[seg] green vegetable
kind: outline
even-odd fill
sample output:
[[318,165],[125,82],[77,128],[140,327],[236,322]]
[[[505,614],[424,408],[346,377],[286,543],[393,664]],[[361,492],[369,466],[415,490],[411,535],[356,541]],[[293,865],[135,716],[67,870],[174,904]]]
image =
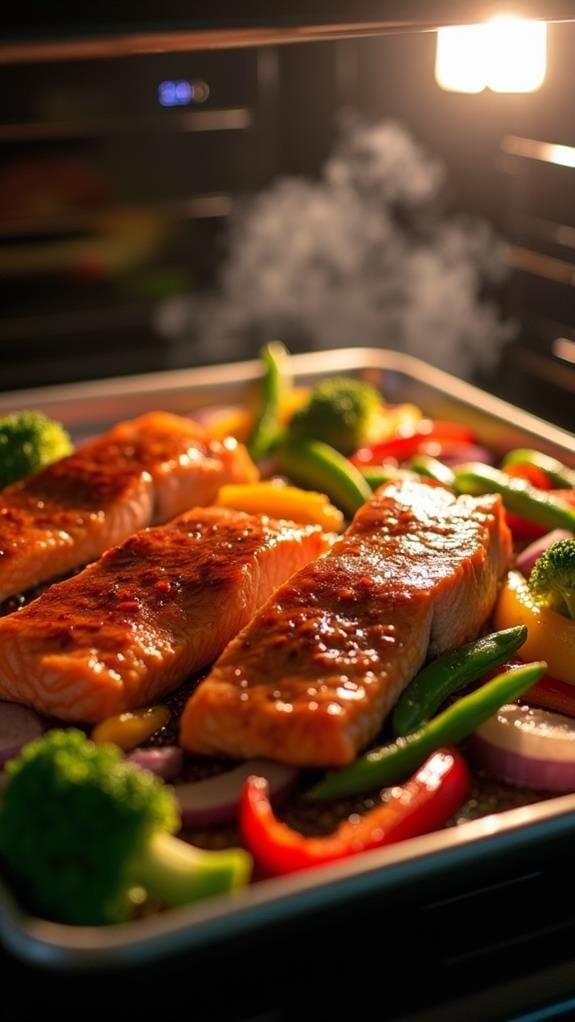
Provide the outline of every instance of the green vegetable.
[[510,477],[501,471],[481,463],[472,463],[460,467],[455,472],[455,487],[458,492],[476,495],[491,493],[499,493],[506,509],[548,529],[561,528],[575,532],[575,511],[548,492],[539,490],[524,480]]
[[415,770],[431,752],[442,746],[460,742],[492,715],[506,702],[515,700],[544,674],[547,666],[545,662],[535,662],[506,671],[452,705],[432,720],[411,734],[397,739],[394,743],[371,751],[340,771],[330,773],[305,796],[309,800],[315,802],[371,792],[378,788],[395,784]]
[[148,772],[122,761],[120,750],[111,745],[96,745],[77,730],[53,730],[24,749],[19,758],[8,764],[9,779],[0,815],[0,855],[11,879],[32,911],[63,922],[88,925],[121,921],[131,916],[135,891],[143,889],[164,905],[177,905],[231,889],[246,882],[251,858],[241,849],[213,852],[201,851],[172,836],[180,822],[173,791]]
[[445,701],[456,692],[481,678],[491,669],[503,663],[522,646],[528,636],[525,625],[518,625],[483,637],[444,654],[423,668],[404,691],[397,702],[392,718],[394,733],[398,736],[404,736],[416,730],[430,720]]
[[516,449],[509,452],[502,461],[503,467],[514,464],[529,464],[538,468],[546,474],[551,482],[558,488],[575,489],[575,470],[566,466],[558,460],[536,450],[526,449]]
[[575,539],[565,539],[551,545],[534,564],[528,582],[529,588],[538,600],[567,617],[575,618]]
[[448,487],[453,487],[455,478],[453,471],[439,460],[429,455],[421,454],[413,456],[408,465],[412,471],[418,475],[430,478]]
[[51,463],[64,457],[71,453],[73,449],[70,436],[61,424],[35,411],[22,411],[0,418],[0,489],[38,471]]
[[416,473],[390,465],[382,465],[380,466],[367,466],[360,469],[361,474],[372,490],[376,490],[380,486],[388,482],[406,479],[413,479],[417,478]]
[[259,411],[247,444],[249,452],[254,461],[259,461],[271,451],[281,435],[279,420],[281,394],[287,387],[287,382],[285,378],[285,365],[288,353],[284,345],[278,341],[274,341],[265,346],[260,353],[264,368],[264,374],[262,384],[262,394]]
[[323,492],[350,517],[371,497],[371,489],[359,470],[354,467],[346,458],[333,448],[319,441],[302,441],[282,445],[277,452],[281,469],[296,482]]
[[294,414],[289,426],[289,438],[295,441],[313,440],[322,441],[344,454],[348,454],[365,444],[377,438],[380,425],[382,398],[378,391],[367,382],[345,377],[326,379],[312,389],[308,402]]

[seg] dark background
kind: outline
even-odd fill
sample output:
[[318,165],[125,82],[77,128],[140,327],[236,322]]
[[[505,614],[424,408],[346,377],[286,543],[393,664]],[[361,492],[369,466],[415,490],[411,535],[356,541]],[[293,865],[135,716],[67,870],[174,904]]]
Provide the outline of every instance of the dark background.
[[[226,225],[237,201],[283,174],[316,175],[333,145],[340,111],[349,107],[371,116],[396,118],[447,165],[452,208],[484,216],[509,240],[510,277],[497,296],[503,314],[520,319],[521,331],[493,369],[478,382],[571,428],[575,365],[558,356],[557,338],[573,339],[575,264],[575,171],[541,160],[508,155],[502,150],[508,136],[575,146],[575,63],[575,23],[549,26],[548,76],[543,88],[534,95],[464,95],[442,92],[433,81],[435,35],[423,33],[275,48],[142,56],[95,61],[5,66],[0,69],[0,336],[2,390],[196,364],[201,360],[193,330],[174,332],[170,327],[179,297],[209,291],[225,253]],[[193,98],[186,106],[162,107],[157,88],[165,80],[192,82]],[[233,354],[239,359],[254,354],[248,341]]]

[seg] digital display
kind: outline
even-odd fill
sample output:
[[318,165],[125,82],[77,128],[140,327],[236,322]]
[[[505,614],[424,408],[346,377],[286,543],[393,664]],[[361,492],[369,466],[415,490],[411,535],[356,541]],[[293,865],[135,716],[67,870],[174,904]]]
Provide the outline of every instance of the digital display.
[[159,104],[164,107],[169,107],[184,106],[190,104],[194,99],[194,86],[189,80],[182,79],[180,80],[167,80],[163,81],[159,84],[157,92]]

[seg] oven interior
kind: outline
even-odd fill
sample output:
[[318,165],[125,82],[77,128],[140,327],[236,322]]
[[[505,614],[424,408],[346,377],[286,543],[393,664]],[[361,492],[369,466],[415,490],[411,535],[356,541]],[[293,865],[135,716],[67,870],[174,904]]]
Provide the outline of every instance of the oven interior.
[[[575,121],[571,113],[575,86],[575,21],[548,24],[546,80],[536,93],[444,92],[435,82],[436,33],[406,32],[279,46],[181,50],[78,60],[10,60],[0,64],[0,341],[3,391],[252,357],[263,338],[253,329],[220,346],[205,346],[194,306],[218,291],[233,243],[235,224],[252,196],[267,192],[280,177],[318,182],[346,123],[398,124],[426,155],[446,167],[441,208],[487,224],[503,239],[505,271],[480,294],[511,327],[488,362],[473,356],[444,367],[468,376],[487,389],[572,430],[575,386]],[[292,1019],[306,991],[294,980],[280,1007],[276,993],[294,962],[294,949],[343,976],[349,965],[349,946],[341,943],[342,928],[361,932],[362,966],[376,976],[384,956],[388,974],[403,970],[405,945],[419,956],[419,981],[387,998],[389,1018],[519,1018],[517,1011],[568,996],[575,934],[570,900],[564,896],[569,848],[553,842],[523,860],[478,864],[473,883],[461,876],[457,897],[446,900],[414,889],[408,912],[390,903],[357,905],[349,919],[311,921],[305,936],[287,928],[268,946],[262,940],[260,963],[268,982],[249,974],[252,950],[222,948],[204,964],[218,976],[223,956],[235,994],[233,1019]],[[441,360],[422,319],[419,356],[433,363]],[[167,984],[189,966],[173,961],[158,978]],[[321,342],[295,329],[293,350]],[[402,346],[388,325],[381,338],[381,347]],[[28,978],[26,967],[9,962],[15,985]],[[358,331],[346,343],[364,345],[361,314]],[[85,990],[82,980],[69,980],[69,991]],[[58,990],[58,978],[46,981],[45,991]],[[368,981],[365,976],[353,998],[361,997]],[[104,999],[113,980],[101,980]],[[471,343],[462,328],[459,345]]]
[[[437,33],[412,31],[300,44],[118,55],[88,59],[4,59],[0,67],[0,265],[2,378],[3,390],[251,357],[275,326],[295,350],[353,344],[405,349],[569,428],[575,387],[575,189],[575,131],[571,108],[575,87],[575,22],[547,25],[547,77],[533,93],[444,91],[435,80]],[[354,221],[329,222],[338,198],[325,213],[326,181],[362,128],[379,139],[379,197],[366,199]],[[383,286],[397,260],[384,231],[371,245],[361,240],[357,267],[349,269],[355,252],[346,232],[367,233],[379,215],[393,219],[400,245],[423,246],[423,260],[411,259]],[[270,308],[253,324],[245,310],[230,309],[242,288],[258,293],[270,244],[277,280]],[[293,264],[300,257],[302,278],[322,277],[313,312],[300,323]],[[338,314],[329,310],[343,274],[354,309],[337,332]],[[222,284],[240,273],[218,332],[205,336],[206,321],[221,309]],[[457,300],[468,274],[478,274],[470,307]],[[446,233],[426,243],[438,220],[457,223],[455,240]],[[408,198],[377,205],[384,191],[401,190],[405,176]],[[267,199],[267,214],[253,217],[254,202]],[[246,240],[246,222],[259,247],[256,257]],[[452,253],[433,265],[439,248],[452,244]],[[441,301],[429,299],[437,285],[445,288]],[[368,174],[356,160],[346,173]],[[451,282],[440,281],[441,266],[448,265]],[[430,192],[418,209],[417,187]],[[298,183],[305,201],[298,218]],[[428,255],[432,263],[428,281],[423,263]],[[405,151],[411,144],[418,150],[414,161]],[[260,234],[271,229],[268,250]],[[404,313],[412,322],[405,338]]]

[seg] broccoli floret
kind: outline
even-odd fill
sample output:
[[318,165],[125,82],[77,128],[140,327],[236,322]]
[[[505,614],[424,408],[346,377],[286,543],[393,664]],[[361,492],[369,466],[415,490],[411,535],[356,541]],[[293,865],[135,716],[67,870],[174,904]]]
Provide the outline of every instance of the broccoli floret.
[[532,570],[529,580],[529,587],[537,599],[556,611],[568,617],[575,618],[575,538],[562,540],[549,547],[536,562]]
[[9,779],[0,816],[0,855],[17,890],[31,911],[65,923],[91,925],[123,921],[131,916],[138,893],[141,901],[142,889],[163,905],[183,904],[204,896],[230,890],[248,881],[250,858],[241,848],[207,853],[171,835],[179,828],[179,814],[173,791],[151,773],[123,761],[116,746],[94,744],[80,730],[53,730],[26,747],[18,758],[8,765]]
[[320,440],[328,444],[340,452],[347,455],[359,447],[376,439],[380,424],[382,399],[378,391],[368,383],[351,378],[342,377],[326,379],[312,389],[308,403],[293,415],[289,429],[290,439]]
[[70,436],[61,424],[35,411],[23,411],[0,418],[0,488],[38,471],[49,464],[70,454],[73,449]]

